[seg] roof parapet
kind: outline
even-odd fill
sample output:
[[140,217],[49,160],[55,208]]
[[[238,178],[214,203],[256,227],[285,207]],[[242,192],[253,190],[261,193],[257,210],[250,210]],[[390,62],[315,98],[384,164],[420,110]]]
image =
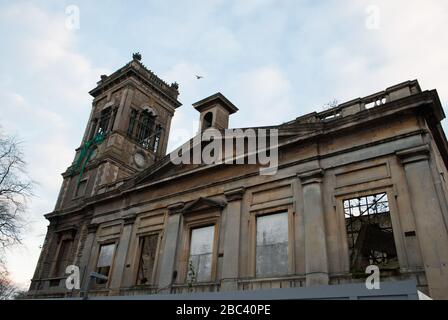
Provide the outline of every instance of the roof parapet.
[[318,113],[314,112],[304,115],[291,122],[295,122],[306,123],[320,121],[327,121],[357,113],[364,110],[380,106],[393,101],[416,94],[422,92],[419,84],[417,80],[411,80],[413,81],[408,81],[389,87],[384,90],[362,98],[358,98],[345,102],[327,110]]

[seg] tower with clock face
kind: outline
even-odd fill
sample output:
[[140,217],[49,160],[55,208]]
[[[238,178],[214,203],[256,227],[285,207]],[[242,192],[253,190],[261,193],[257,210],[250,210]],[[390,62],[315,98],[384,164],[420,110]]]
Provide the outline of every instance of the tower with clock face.
[[93,98],[92,107],[90,115],[81,144],[77,150],[73,163],[63,174],[64,179],[55,210],[69,206],[88,197],[113,189],[129,176],[144,169],[166,155],[166,151],[171,121],[175,111],[181,104],[177,99],[179,94],[177,83],[167,84],[141,63],[141,57],[140,53],[135,53],[132,60],[124,66],[109,76],[103,75],[95,88],[89,92]]

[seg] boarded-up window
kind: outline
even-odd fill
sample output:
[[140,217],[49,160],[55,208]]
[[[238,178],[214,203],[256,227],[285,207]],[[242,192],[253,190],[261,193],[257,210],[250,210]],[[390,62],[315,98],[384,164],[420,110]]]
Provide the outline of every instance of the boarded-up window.
[[365,268],[369,265],[376,265],[383,270],[394,270],[399,268],[394,238],[387,194],[385,193],[376,194],[348,199],[343,201],[350,258],[351,272],[365,274]]
[[[97,272],[107,277],[109,277],[109,275],[113,260],[115,248],[115,244],[108,244],[106,245],[102,245],[100,248],[100,252],[98,258],[97,264],[97,268],[96,272]],[[96,281],[97,284],[105,284],[108,280],[98,279]]]
[[257,276],[284,275],[288,273],[288,212],[280,213],[257,217],[256,248],[256,272]]
[[157,246],[158,242],[158,235],[154,234],[156,235],[151,235],[140,238],[140,248],[141,252],[140,254],[138,274],[137,284],[151,284],[152,277],[155,265],[156,253]]
[[194,282],[196,281],[200,282],[211,281],[212,259],[214,239],[214,226],[208,226],[206,227],[196,228],[191,231],[190,254],[189,258],[188,275],[188,281]]

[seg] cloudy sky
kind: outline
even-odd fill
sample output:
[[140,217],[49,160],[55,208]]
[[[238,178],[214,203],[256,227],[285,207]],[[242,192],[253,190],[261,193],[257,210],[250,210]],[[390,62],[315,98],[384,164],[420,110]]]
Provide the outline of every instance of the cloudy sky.
[[[231,120],[232,127],[278,124],[309,112],[322,110],[323,105],[335,99],[342,102],[370,94],[402,81],[418,79],[423,89],[438,89],[443,105],[448,106],[448,2],[444,0],[344,1],[279,0],[155,1],[0,1],[0,125],[4,133],[17,135],[23,141],[30,174],[38,183],[26,217],[28,222],[23,245],[8,252],[8,264],[13,280],[25,288],[31,279],[48,224],[42,215],[52,211],[62,180],[60,175],[71,162],[82,135],[90,111],[91,99],[88,93],[102,74],[109,74],[131,60],[132,52],[140,51],[143,56],[142,62],[167,82],[177,81],[180,85],[182,107],[177,110],[173,122],[170,143],[171,149],[193,134],[199,116],[190,104],[220,90],[241,109]],[[79,26],[74,14],[79,9]],[[195,74],[203,75],[204,79],[196,80]]]

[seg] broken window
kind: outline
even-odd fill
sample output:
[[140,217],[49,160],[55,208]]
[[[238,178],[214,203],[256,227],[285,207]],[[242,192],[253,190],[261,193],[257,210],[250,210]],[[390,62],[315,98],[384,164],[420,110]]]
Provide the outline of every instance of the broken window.
[[137,137],[137,141],[145,148],[149,150],[151,142],[150,144],[153,129],[154,129],[155,118],[152,114],[145,110],[142,113],[139,123]]
[[156,253],[158,241],[158,234],[146,236],[140,238],[140,253],[138,275],[137,284],[151,284],[153,272],[155,267]]
[[109,107],[105,109],[101,111],[101,112],[98,129],[98,133],[105,134],[109,131],[109,123],[112,113],[112,109],[113,108]]
[[376,265],[383,270],[393,270],[399,268],[391,221],[388,199],[386,193],[375,194],[349,199],[343,201],[344,208],[349,251],[351,272],[358,273],[364,273],[367,265]]
[[[107,277],[109,277],[110,270],[112,265],[115,248],[115,244],[109,244],[105,245],[101,245],[99,254],[97,264],[96,272],[103,275]],[[107,283],[107,280],[99,279],[97,277],[96,282],[98,284],[103,284]]]
[[210,226],[192,229],[191,233],[190,250],[188,269],[188,277],[187,281],[192,282],[203,282],[211,280],[212,264],[212,260],[215,226]]
[[61,277],[65,275],[65,271],[66,267],[70,264],[70,257],[73,240],[71,239],[65,239],[60,242],[59,250],[57,258],[53,272],[53,276],[56,277]]
[[288,213],[285,212],[261,216],[257,217],[256,229],[256,275],[262,277],[276,275],[284,275],[288,273]]
[[157,125],[156,131],[153,143],[152,149],[154,153],[156,153],[158,149],[161,137],[162,131],[162,127],[159,125]]

